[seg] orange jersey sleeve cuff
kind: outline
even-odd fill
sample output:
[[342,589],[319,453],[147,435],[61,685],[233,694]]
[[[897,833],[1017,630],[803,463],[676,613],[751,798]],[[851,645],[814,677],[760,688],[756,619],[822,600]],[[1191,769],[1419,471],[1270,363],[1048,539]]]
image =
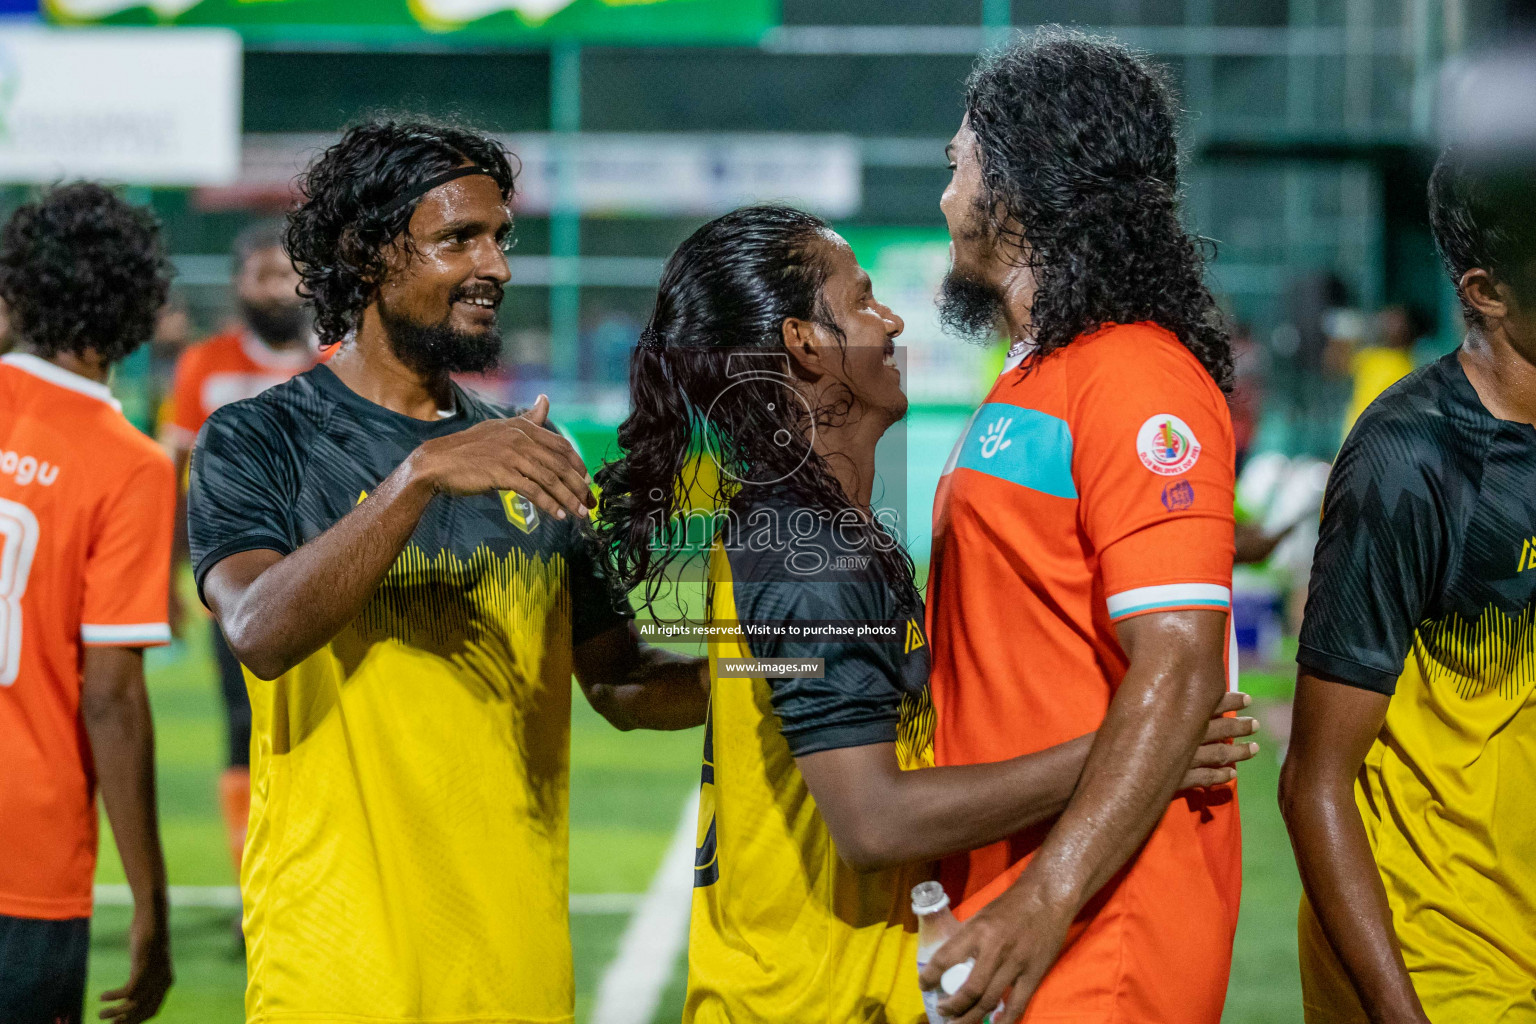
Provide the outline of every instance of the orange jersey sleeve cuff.
[[1141,529],[1110,545],[1100,557],[1110,620],[1117,622],[1138,615],[1154,612],[1201,609],[1229,610],[1233,557],[1233,523],[1231,517],[1187,516],[1165,520]]

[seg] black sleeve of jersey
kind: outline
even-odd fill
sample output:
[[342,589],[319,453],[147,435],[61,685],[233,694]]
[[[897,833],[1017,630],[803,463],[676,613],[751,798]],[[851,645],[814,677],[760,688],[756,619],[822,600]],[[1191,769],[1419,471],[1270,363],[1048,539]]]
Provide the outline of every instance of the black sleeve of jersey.
[[1297,659],[1301,666],[1327,678],[1385,694],[1393,693],[1416,629],[1448,574],[1450,515],[1441,486],[1445,446],[1425,442],[1422,424],[1381,416],[1364,418],[1349,437],[1333,467],[1326,492]]
[[632,620],[636,616],[626,595],[603,570],[595,536],[584,526],[571,528],[572,541],[567,551],[571,601],[572,644],[578,646],[608,630]]
[[235,403],[215,411],[200,432],[191,456],[187,504],[189,548],[200,597],[206,573],[219,561],[242,550],[269,549],[287,555],[296,547],[290,514],[298,487],[298,466],[294,464],[295,441],[267,410],[253,401]]
[[[824,659],[824,678],[769,679],[772,703],[791,751],[796,757],[825,750],[890,742],[896,739],[902,696],[902,644],[872,640],[837,641],[778,636],[748,639],[748,646],[756,658]],[[893,604],[882,581],[870,572],[824,572],[808,576],[788,571],[782,555],[732,557],[733,593],[740,623],[889,622],[895,617],[889,609]]]

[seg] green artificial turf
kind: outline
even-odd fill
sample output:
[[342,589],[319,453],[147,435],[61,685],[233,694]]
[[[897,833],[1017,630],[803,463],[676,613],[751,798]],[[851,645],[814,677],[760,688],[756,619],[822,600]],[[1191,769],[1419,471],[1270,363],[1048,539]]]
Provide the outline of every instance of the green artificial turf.
[[1256,699],[1252,713],[1260,722],[1260,753],[1239,769],[1239,801],[1243,830],[1244,868],[1242,902],[1223,1024],[1296,1024],[1301,1021],[1301,996],[1297,962],[1296,916],[1301,885],[1276,798],[1279,772],[1275,738],[1263,732],[1266,710],[1276,707],[1277,701]]

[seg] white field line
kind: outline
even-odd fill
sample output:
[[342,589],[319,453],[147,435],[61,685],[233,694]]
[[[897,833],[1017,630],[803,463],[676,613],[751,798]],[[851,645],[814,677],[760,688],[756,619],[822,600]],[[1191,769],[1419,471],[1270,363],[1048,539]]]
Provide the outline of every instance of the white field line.
[[[174,907],[203,907],[238,909],[241,905],[239,890],[234,886],[174,886],[169,886],[169,902]],[[578,915],[629,914],[641,905],[644,895],[636,893],[575,893],[570,895],[570,912]],[[95,885],[95,903],[102,906],[131,906],[133,901],[128,885]]]
[[699,798],[696,789],[684,808],[673,839],[647,891],[621,938],[617,955],[604,973],[589,1020],[591,1024],[650,1024],[685,943],[691,905]]
[[[198,886],[174,885],[169,887],[169,902],[172,907],[204,907],[238,909],[241,905],[239,890],[237,886]],[[97,884],[94,888],[94,903],[100,906],[132,906],[133,902],[130,888],[125,884]]]

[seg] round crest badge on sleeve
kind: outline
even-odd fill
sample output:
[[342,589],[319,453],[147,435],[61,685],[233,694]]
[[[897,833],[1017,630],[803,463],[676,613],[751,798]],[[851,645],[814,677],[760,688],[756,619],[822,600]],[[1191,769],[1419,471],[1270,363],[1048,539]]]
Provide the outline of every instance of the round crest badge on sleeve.
[[1137,451],[1139,459],[1146,468],[1159,475],[1172,476],[1186,473],[1196,464],[1201,452],[1201,446],[1190,427],[1181,419],[1170,414],[1158,414],[1148,419],[1141,427],[1137,436]]

